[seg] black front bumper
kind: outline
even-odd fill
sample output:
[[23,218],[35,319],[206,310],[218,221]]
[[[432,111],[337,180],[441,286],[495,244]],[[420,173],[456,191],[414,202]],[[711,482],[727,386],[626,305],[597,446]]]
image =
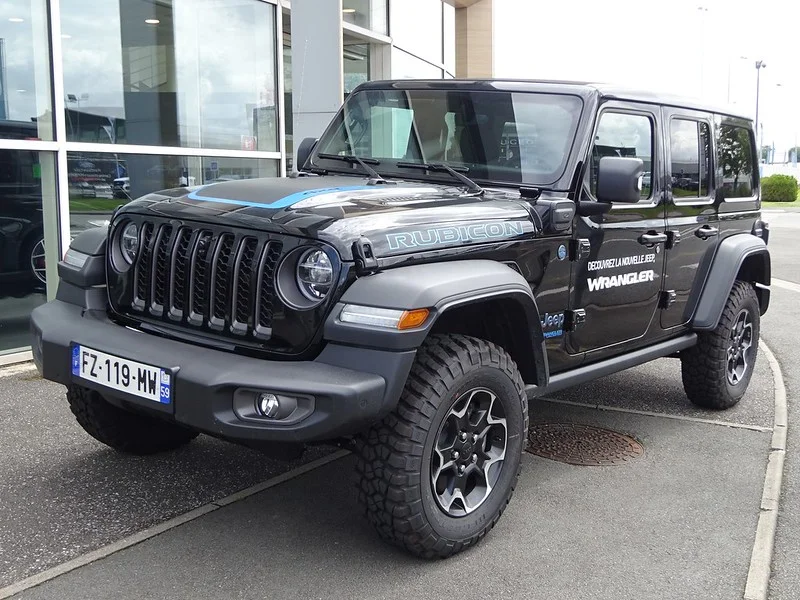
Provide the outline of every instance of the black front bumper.
[[[262,442],[298,443],[331,440],[356,433],[390,412],[396,404],[414,358],[415,351],[393,352],[328,343],[314,361],[268,361],[190,344],[136,331],[111,322],[104,312],[57,300],[36,308],[31,317],[34,359],[44,378],[67,385],[76,384],[96,389],[111,402],[151,414],[221,438],[252,445]],[[165,406],[82,379],[71,373],[71,348],[74,343],[134,361],[173,370],[172,403]],[[254,390],[312,398],[313,409],[302,420],[283,423],[256,416],[242,418],[239,397]]]

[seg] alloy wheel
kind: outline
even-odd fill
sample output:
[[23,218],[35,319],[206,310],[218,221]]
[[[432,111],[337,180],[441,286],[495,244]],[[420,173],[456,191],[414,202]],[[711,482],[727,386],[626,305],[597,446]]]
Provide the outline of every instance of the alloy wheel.
[[431,481],[435,498],[441,510],[451,517],[466,516],[476,509],[488,498],[502,471],[508,439],[507,424],[502,404],[495,393],[486,388],[474,388],[460,395],[445,417],[436,438],[431,460]]
[[753,323],[749,310],[743,309],[738,313],[731,331],[729,345],[727,351],[727,380],[732,385],[737,385],[744,377],[752,361],[753,337]]

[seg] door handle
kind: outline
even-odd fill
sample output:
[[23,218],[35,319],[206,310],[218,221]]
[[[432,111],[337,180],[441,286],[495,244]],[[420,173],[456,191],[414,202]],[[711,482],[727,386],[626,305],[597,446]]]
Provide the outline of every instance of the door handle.
[[642,235],[638,238],[639,243],[644,245],[651,246],[658,243],[663,243],[667,241],[668,237],[666,233],[659,233],[649,232]]
[[705,225],[695,231],[695,235],[701,239],[704,240],[719,234],[718,228]]

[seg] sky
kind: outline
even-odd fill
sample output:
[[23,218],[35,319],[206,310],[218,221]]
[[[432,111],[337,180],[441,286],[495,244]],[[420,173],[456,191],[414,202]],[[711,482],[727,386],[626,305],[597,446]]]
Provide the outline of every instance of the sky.
[[756,99],[756,60],[763,60],[767,66],[761,70],[759,120],[763,125],[763,144],[776,147],[775,160],[782,160],[787,149],[800,142],[800,2],[793,0],[574,0],[564,1],[533,0],[495,0],[494,56],[496,77],[597,81],[700,98],[715,105],[732,104],[735,110],[754,118]]

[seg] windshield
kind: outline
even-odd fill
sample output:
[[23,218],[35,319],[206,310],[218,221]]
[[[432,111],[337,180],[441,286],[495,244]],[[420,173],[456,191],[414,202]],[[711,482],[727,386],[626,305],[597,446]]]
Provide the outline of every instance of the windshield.
[[545,186],[558,180],[563,173],[572,147],[582,108],[582,100],[576,96],[560,94],[421,89],[417,90],[361,90],[350,95],[330,130],[317,146],[313,164],[342,169],[342,163],[320,158],[319,154],[353,155],[380,161],[374,168],[382,174],[401,174],[405,176],[420,176],[396,163],[445,163],[466,172],[470,178],[496,182]]

